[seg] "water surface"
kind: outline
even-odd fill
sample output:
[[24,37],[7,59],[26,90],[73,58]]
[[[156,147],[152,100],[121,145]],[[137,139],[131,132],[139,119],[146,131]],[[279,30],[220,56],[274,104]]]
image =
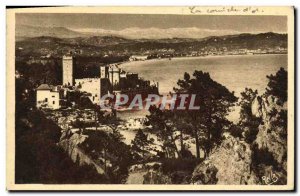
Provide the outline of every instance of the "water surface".
[[142,77],[147,80],[159,82],[159,91],[161,94],[165,94],[173,90],[173,87],[176,87],[178,79],[182,79],[185,71],[191,74],[196,70],[201,70],[210,74],[211,78],[225,86],[231,91],[234,91],[236,96],[240,96],[240,94],[246,87],[259,90],[260,95],[264,93],[268,81],[266,77],[267,75],[274,74],[278,71],[280,67],[287,69],[287,55],[273,55],[250,55],[228,56],[213,56],[201,57],[173,58],[172,60],[164,59],[158,60],[158,59],[146,61],[140,61],[124,63],[120,67],[129,72],[136,72]]

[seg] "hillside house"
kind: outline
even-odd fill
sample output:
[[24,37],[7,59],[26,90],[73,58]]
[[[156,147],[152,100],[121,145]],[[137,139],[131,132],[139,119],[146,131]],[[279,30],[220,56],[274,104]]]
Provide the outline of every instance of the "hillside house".
[[60,86],[50,86],[47,84],[41,84],[36,90],[36,107],[39,108],[58,109],[62,106],[61,105],[60,101],[63,96],[63,91]]

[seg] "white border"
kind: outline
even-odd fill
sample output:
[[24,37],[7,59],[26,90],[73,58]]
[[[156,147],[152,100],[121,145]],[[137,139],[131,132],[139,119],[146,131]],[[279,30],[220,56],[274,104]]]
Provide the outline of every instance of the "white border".
[[[149,3],[153,5],[167,5],[157,1],[153,0],[151,2],[147,1],[140,2],[130,1],[126,1],[130,3],[129,4],[133,2],[133,4],[138,5],[144,5],[148,4],[149,6]],[[180,3],[171,1],[173,2],[169,2],[169,5],[174,5],[199,4],[199,2],[197,1],[184,1],[184,3]],[[87,0],[83,1],[85,2],[77,2],[77,3],[73,1],[64,1],[65,5],[68,4],[72,4],[83,5],[88,3],[91,5],[96,2],[92,2],[92,4]],[[42,5],[53,5],[61,3],[61,1],[54,0],[50,2],[44,1],[39,2],[41,6]],[[268,2],[269,6],[270,4],[275,5],[273,4],[280,5],[285,5],[289,2],[287,1],[277,1],[275,4],[275,1]],[[111,2],[107,3],[105,4],[107,5],[124,5],[124,2],[109,1]],[[5,79],[5,74],[4,76],[0,78],[4,80],[1,83],[1,91],[2,89],[4,93],[5,92],[5,88],[4,86],[5,82],[4,77]],[[209,3],[212,5],[219,5],[224,3],[222,2],[218,2],[211,0]],[[38,2],[32,1],[26,1],[27,5],[34,5]],[[5,105],[4,101],[3,103],[4,95],[1,100],[1,106],[4,111]],[[249,3],[249,1],[248,0],[246,4],[244,1],[244,3],[240,1],[234,1],[236,2],[240,5],[244,5]],[[264,5],[267,3],[260,1],[259,1],[254,4],[256,5]],[[19,5],[23,5],[25,1],[13,1],[19,3]],[[5,73],[5,66],[4,66],[2,67],[1,68],[1,73]],[[5,117],[3,116],[4,117],[0,120],[4,121],[0,124],[5,125]],[[2,41],[1,45],[2,51],[6,50],[5,46],[3,46]],[[2,39],[4,42],[5,38],[5,34],[2,33],[1,35],[3,39]],[[5,20],[2,19],[0,23],[5,24]],[[6,13],[5,12],[5,11],[2,6],[2,14]],[[5,154],[4,148],[3,147],[2,149],[4,153],[0,153],[3,155]],[[1,158],[1,165],[4,165],[4,160],[3,163]],[[2,139],[6,137],[4,136],[3,135]],[[11,5],[12,1],[9,1]],[[251,1],[252,4],[255,1]],[[235,3],[229,3],[232,4],[237,4]],[[3,27],[6,25],[2,25]],[[6,2],[8,1],[3,1]],[[1,4],[3,3],[2,1]]]

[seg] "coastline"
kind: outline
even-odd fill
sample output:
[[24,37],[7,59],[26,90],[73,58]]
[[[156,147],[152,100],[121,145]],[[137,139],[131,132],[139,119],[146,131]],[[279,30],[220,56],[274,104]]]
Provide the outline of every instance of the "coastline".
[[[172,64],[172,61],[176,61],[179,62],[187,60],[200,59],[214,59],[223,60],[220,58],[247,58],[258,57],[279,56],[285,56],[288,54],[257,54],[253,55],[224,55],[204,56],[193,56],[175,57],[170,60],[168,58],[158,59],[150,59],[142,61],[127,61],[119,64],[119,68],[126,70],[127,66],[131,68],[132,71],[137,69],[134,68],[136,65],[138,71],[138,67],[143,67],[144,65],[151,66],[148,64],[155,64],[161,62],[167,62],[165,63],[171,62],[168,64]],[[229,115],[228,117],[231,121],[236,122],[237,118],[237,113],[239,112],[239,108],[238,107],[234,107],[232,111]],[[239,96],[239,91],[234,90],[236,94],[237,92],[237,96]],[[127,113],[126,112],[120,113],[122,116]],[[161,82],[160,84],[160,88],[163,88],[163,86]],[[135,116],[133,112],[130,114]],[[136,72],[140,75],[139,71]],[[140,114],[136,116],[140,117]],[[159,92],[163,94],[165,93]],[[176,65],[177,64],[173,65],[176,66]],[[245,87],[247,86],[246,84]]]
[[274,55],[289,55],[287,54],[277,54],[274,53],[270,54],[246,54],[228,55],[215,55],[197,56],[188,56],[176,57],[172,57],[171,60],[168,59],[170,58],[165,58],[157,59],[159,58],[143,60],[133,61],[127,61],[121,62],[117,65],[121,68],[123,67],[121,66],[137,63],[143,63],[150,62],[165,61],[179,60],[194,59],[209,59],[214,58],[239,57],[243,56],[248,57],[257,56]]

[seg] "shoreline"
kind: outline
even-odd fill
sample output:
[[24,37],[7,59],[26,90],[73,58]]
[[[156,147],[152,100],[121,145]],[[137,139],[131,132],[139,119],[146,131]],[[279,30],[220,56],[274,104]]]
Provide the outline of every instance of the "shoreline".
[[158,59],[158,58],[143,60],[132,61],[128,61],[120,62],[118,65],[121,69],[123,65],[138,63],[143,63],[159,61],[167,61],[177,60],[194,59],[201,59],[214,58],[231,57],[239,57],[243,56],[247,57],[256,56],[275,55],[288,55],[287,53],[285,54],[275,54],[271,53],[273,54],[246,54],[228,55],[215,55],[197,56],[189,56],[175,57],[171,57],[171,60],[168,58],[164,58]]
[[[215,59],[222,60],[222,58],[256,58],[254,57],[265,58],[275,56],[279,56],[283,57],[288,55],[286,54],[256,54],[254,55],[224,55],[204,56],[195,56],[175,57],[170,60],[168,58],[158,59],[150,59],[142,61],[127,61],[119,64],[120,68],[125,70],[126,72],[126,67],[130,67],[133,73],[134,71],[132,70],[136,70],[136,73],[140,74],[138,71],[139,67],[148,66],[158,63],[162,62],[163,64],[165,63],[172,64],[172,60],[177,61],[177,63],[185,60],[202,59]],[[240,109],[236,107],[232,107],[233,111],[231,111],[228,117],[232,122],[236,121],[237,117],[236,118],[237,113]],[[132,112],[120,112],[121,115],[129,116],[125,114],[128,113],[129,113],[133,116],[144,116],[142,115],[136,115],[140,113],[138,112],[136,113]],[[240,96],[237,90],[236,92],[235,90],[236,96],[240,97]],[[165,94],[161,92],[160,92],[160,94]]]

